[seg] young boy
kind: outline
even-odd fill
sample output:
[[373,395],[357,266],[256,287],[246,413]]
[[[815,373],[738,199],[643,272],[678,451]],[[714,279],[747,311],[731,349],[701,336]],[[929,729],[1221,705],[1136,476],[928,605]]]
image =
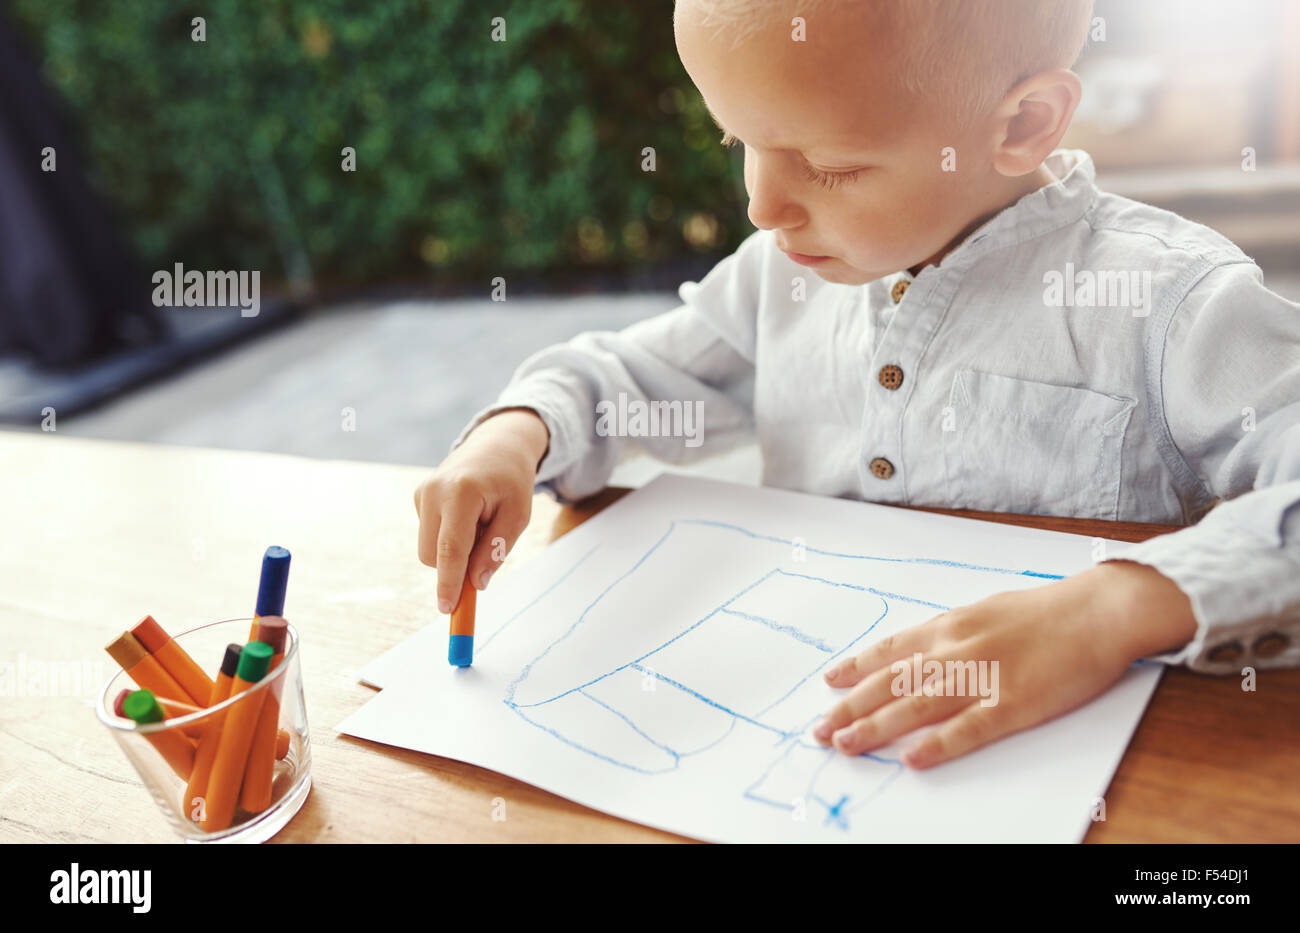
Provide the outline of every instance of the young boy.
[[[437,567],[440,610],[451,611],[466,575],[481,590],[494,570],[493,541],[511,546],[528,523],[534,483],[569,501],[602,488],[626,441],[596,432],[597,404],[607,399],[702,402],[705,445],[666,436],[641,440],[651,454],[674,461],[717,452],[757,432],[766,484],[878,502],[1191,525],[1057,583],[992,596],[883,641],[825,675],[846,694],[814,730],[815,739],[852,755],[867,752],[928,725],[937,726],[904,750],[905,764],[927,768],[1064,713],[1105,691],[1135,659],[1147,657],[1223,674],[1300,662],[1300,306],[1265,290],[1259,269],[1229,240],[1173,214],[1098,191],[1088,154],[1056,149],[1080,99],[1080,82],[1070,70],[1091,24],[1091,0],[677,0],[675,24],[679,55],[727,139],[743,143],[750,218],[758,230],[699,282],[682,286],[680,308],[615,333],[586,333],[525,360],[498,401],[466,427],[447,458],[416,492],[422,562]],[[987,708],[968,696],[894,696],[890,663],[916,654],[941,661],[1000,661],[1000,703]]]

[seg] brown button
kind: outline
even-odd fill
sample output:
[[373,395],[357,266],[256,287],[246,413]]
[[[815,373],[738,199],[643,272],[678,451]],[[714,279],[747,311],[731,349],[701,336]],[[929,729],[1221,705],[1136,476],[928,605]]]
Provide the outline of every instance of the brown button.
[[871,471],[877,478],[886,479],[891,478],[894,472],[894,467],[890,461],[884,458],[878,457],[872,460],[870,464]]
[[1239,660],[1242,655],[1244,650],[1242,644],[1234,641],[1219,645],[1209,651],[1208,658],[1211,662],[1220,662],[1231,663]]
[[1289,639],[1286,635],[1279,633],[1270,633],[1259,638],[1253,645],[1253,652],[1257,657],[1266,658],[1271,658],[1276,656],[1286,649],[1290,643]]
[[902,384],[904,375],[902,369],[896,365],[890,364],[881,368],[878,374],[878,379],[881,385],[889,390],[897,390]]
[[900,302],[907,291],[910,285],[909,281],[905,279],[900,279],[892,286],[891,293],[891,298],[896,303]]

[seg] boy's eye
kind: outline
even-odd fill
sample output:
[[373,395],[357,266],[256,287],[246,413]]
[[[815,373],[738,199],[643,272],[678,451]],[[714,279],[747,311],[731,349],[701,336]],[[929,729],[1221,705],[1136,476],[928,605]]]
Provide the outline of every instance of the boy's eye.
[[849,183],[857,179],[862,170],[858,169],[842,172],[827,172],[816,169],[805,163],[803,169],[806,178],[811,181],[829,190],[842,184]]
[[[849,183],[857,179],[863,169],[857,169],[841,172],[829,172],[816,169],[804,162],[802,168],[807,179],[829,190],[842,184]],[[728,149],[740,144],[738,138],[725,131],[721,138],[721,144]]]

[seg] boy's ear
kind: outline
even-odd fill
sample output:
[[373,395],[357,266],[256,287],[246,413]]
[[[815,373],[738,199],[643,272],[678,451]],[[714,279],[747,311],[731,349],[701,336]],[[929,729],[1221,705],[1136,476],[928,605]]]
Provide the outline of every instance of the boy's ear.
[[1081,97],[1081,85],[1077,76],[1067,69],[1054,69],[1035,74],[1016,85],[997,107],[994,118],[994,167],[1000,174],[1010,177],[1025,175],[1037,169],[1058,144],[1068,127]]

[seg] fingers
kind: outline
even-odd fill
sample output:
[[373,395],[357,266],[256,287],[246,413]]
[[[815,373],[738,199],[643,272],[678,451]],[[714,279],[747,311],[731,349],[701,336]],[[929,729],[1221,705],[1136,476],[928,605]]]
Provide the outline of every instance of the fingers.
[[425,566],[436,567],[437,561],[437,543],[440,524],[440,513],[434,493],[430,489],[429,484],[425,483],[415,490],[415,505],[419,522],[417,546],[419,559]]
[[833,687],[850,687],[860,682],[864,678],[894,661],[908,656],[929,646],[931,634],[923,625],[884,638],[854,657],[847,658],[831,668],[824,675],[826,682]]
[[516,484],[513,477],[493,474],[489,468],[484,476],[460,470],[440,468],[415,490],[414,503],[419,518],[418,549],[420,562],[437,569],[436,597],[440,613],[449,613],[456,607],[466,584],[482,590],[527,526],[532,506],[531,474]]
[[904,750],[901,761],[909,768],[925,769],[951,760],[992,742],[1014,730],[1008,727],[1001,718],[976,703],[968,707]]
[[481,498],[464,494],[453,496],[444,501],[436,534],[436,546],[435,563],[438,573],[436,592],[439,611],[445,614],[451,612],[459,600],[470,554],[476,542],[479,520],[483,510],[483,502]]
[[849,755],[859,755],[885,745],[919,728],[946,719],[972,703],[969,697],[942,694],[909,696],[887,703],[871,714],[853,722],[835,732],[832,737],[834,748]]
[[892,672],[884,668],[869,675],[829,710],[822,720],[813,729],[813,738],[824,745],[829,745],[834,734],[856,720],[872,712],[892,699],[891,685],[893,678]]
[[531,499],[525,499],[525,510],[504,506],[499,507],[475,545],[468,562],[468,572],[473,585],[480,590],[485,589],[490,578],[500,566],[528,524]]

